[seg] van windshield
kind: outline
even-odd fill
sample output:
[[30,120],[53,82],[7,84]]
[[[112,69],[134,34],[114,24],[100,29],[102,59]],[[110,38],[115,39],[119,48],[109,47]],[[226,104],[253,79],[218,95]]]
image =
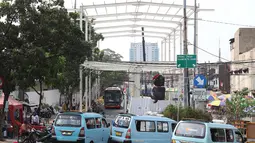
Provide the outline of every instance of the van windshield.
[[60,126],[75,127],[80,127],[81,125],[81,116],[79,115],[62,114],[58,115],[58,116],[55,122],[55,126]]
[[177,127],[175,134],[177,136],[187,137],[198,138],[204,138],[205,136],[205,130],[206,128],[204,124],[200,123],[195,123],[185,122],[181,122]]
[[128,128],[131,120],[131,117],[130,116],[126,116],[120,115],[122,116],[118,116],[114,122],[114,126],[117,127],[124,128]]

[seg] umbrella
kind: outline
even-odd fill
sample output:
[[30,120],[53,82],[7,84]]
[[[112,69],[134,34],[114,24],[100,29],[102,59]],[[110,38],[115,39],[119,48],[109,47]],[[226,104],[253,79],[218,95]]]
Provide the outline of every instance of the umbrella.
[[213,102],[209,103],[209,105],[214,106],[225,106],[227,104],[223,101],[219,100],[214,100],[216,101],[211,101]]
[[211,91],[209,97],[208,95],[207,100],[211,101],[218,100],[217,95],[216,93]]
[[231,95],[229,94],[225,94],[218,96],[219,101],[220,100],[224,100],[229,99],[230,100],[231,99]]

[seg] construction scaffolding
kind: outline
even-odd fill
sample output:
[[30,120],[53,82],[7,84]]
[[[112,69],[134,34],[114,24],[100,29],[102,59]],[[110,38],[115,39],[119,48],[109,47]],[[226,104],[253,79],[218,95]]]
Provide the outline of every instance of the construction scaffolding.
[[[152,64],[144,63],[141,64],[137,63],[110,63],[86,62],[81,65],[81,72],[83,67],[90,69],[94,69],[90,72],[99,71],[147,71],[166,71],[175,69],[175,64],[177,51],[176,40],[179,36],[179,53],[183,54],[183,42],[182,38],[183,34],[182,30],[183,24],[183,4],[167,3],[162,1],[161,3],[157,2],[141,0],[126,0],[125,2],[103,3],[80,5],[80,8],[68,9],[71,13],[73,11],[79,12],[80,16],[79,20],[81,30],[85,29],[84,32],[86,41],[90,41],[89,31],[92,25],[97,33],[101,33],[105,38],[128,37],[146,37],[155,38],[161,40],[161,61],[174,61],[167,64],[163,62],[161,63],[150,63]],[[193,5],[186,5],[188,22],[191,21],[195,21],[199,20],[198,13],[202,11],[214,11],[211,9],[201,9],[197,3]],[[197,33],[198,29],[197,22],[193,24],[188,23],[188,25],[194,25],[196,38],[195,39],[197,44],[198,35]],[[85,84],[85,89],[90,89],[85,92],[86,97],[91,94],[90,88]],[[82,105],[82,90],[83,86],[81,81],[80,90],[81,94],[80,101],[80,105]],[[135,76],[135,84],[140,84],[140,78]],[[141,27],[145,27],[144,33],[146,34],[141,36]],[[111,8],[115,8],[115,12],[107,12]],[[151,8],[157,8],[156,12],[151,12]],[[171,46],[173,49],[173,59],[171,56]],[[89,76],[85,78],[87,83],[91,76]],[[180,70],[175,70],[175,72],[183,73]],[[128,24],[124,24],[121,22],[128,22]],[[81,73],[79,78],[83,78]],[[139,9],[148,9],[144,11]],[[191,18],[193,14],[195,18]],[[85,21],[85,25],[83,25],[83,21]],[[82,110],[82,106],[80,106],[80,110]],[[167,59],[167,54],[169,58]]]

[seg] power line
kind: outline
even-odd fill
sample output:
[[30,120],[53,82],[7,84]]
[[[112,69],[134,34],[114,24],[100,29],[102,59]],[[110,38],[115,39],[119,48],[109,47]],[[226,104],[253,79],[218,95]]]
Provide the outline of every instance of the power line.
[[[244,60],[232,61],[225,58],[221,58],[223,57],[220,58],[230,63],[231,64],[246,64],[244,63],[248,64],[251,63],[255,63],[255,60]],[[197,46],[195,46],[196,48],[202,51],[215,57],[219,58],[219,55],[214,54],[204,49]],[[189,42],[189,45],[193,45],[193,46],[195,45]]]
[[[199,47],[194,45],[195,44],[193,44],[189,42],[189,45],[193,45],[194,46],[198,49],[202,51],[211,55],[219,58],[219,56],[210,52]],[[221,59],[225,60],[229,62],[231,62],[229,60],[221,57]]]
[[198,19],[196,20],[207,22],[221,24],[230,25],[235,26],[248,27],[255,27],[254,25],[249,25],[241,24],[233,23],[218,21],[208,20],[202,19]]

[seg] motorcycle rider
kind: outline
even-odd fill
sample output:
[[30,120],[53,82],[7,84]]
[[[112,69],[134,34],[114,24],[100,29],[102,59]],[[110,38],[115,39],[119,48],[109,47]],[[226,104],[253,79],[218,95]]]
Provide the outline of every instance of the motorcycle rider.
[[21,126],[19,132],[20,135],[23,136],[28,136],[30,132],[31,128],[31,127],[26,120],[25,120]]

